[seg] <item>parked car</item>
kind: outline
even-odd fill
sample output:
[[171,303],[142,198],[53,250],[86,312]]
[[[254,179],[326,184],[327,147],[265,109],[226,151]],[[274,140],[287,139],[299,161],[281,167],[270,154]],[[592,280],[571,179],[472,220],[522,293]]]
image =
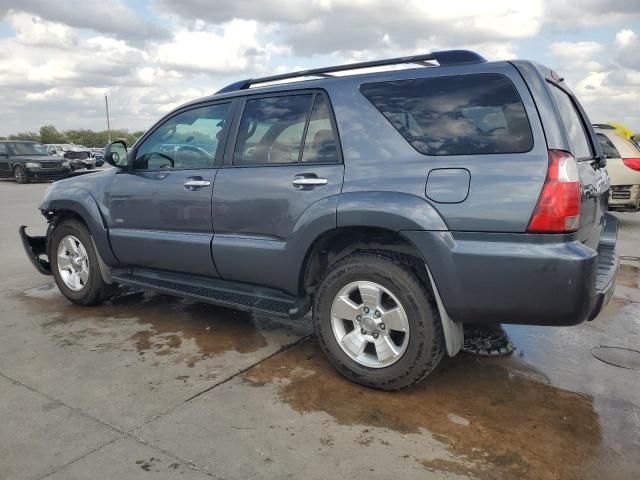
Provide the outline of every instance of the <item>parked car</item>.
[[57,180],[66,177],[71,169],[68,161],[49,155],[44,147],[37,142],[29,141],[0,141],[0,178],[13,178],[19,183],[27,183],[31,180]]
[[632,141],[622,136],[614,127],[604,124],[596,124],[594,129],[603,151],[607,158],[607,170],[610,178],[611,186],[609,197],[609,209],[616,211],[628,211],[635,212],[640,210],[640,148]]
[[97,161],[103,160],[104,156],[104,149],[102,148],[91,148],[90,150],[92,158],[93,158]]
[[45,146],[50,155],[59,156],[69,160],[71,167],[75,170],[84,168],[91,169],[95,167],[96,162],[92,155],[91,150],[81,145],[69,144],[46,144]]
[[[470,51],[447,51],[424,55],[331,67],[242,81],[171,111],[130,148],[121,140],[109,144],[104,158],[116,168],[58,182],[45,194],[40,208],[50,225],[46,239],[20,232],[28,255],[40,272],[53,275],[61,292],[73,303],[91,306],[110,296],[116,285],[129,285],[279,317],[299,318],[311,310],[317,339],[335,368],[354,382],[386,390],[408,387],[430,374],[445,354],[456,356],[463,343],[463,324],[496,324],[573,325],[595,318],[611,297],[617,270],[616,246],[617,222],[606,210],[609,183],[603,155],[595,133],[578,100],[555,72],[530,61],[490,62]],[[417,68],[372,72],[366,68],[418,63]],[[348,70],[352,73],[334,78],[333,73]]]

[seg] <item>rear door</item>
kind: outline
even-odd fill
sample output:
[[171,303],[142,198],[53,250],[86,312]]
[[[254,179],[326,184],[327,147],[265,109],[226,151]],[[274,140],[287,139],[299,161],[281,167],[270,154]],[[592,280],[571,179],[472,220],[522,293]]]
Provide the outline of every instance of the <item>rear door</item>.
[[307,226],[301,217],[317,218],[313,212],[319,212],[335,228],[337,197],[341,190],[343,175],[340,146],[328,96],[319,90],[250,96],[238,107],[241,112],[225,155],[225,163],[218,173],[213,194],[213,221],[215,233],[213,245],[213,256],[221,276],[228,279],[285,289],[297,280],[299,266],[292,260],[297,255],[295,244],[300,234],[298,225]]
[[572,149],[572,153],[578,164],[578,169],[582,185],[582,199],[580,217],[580,228],[578,232],[578,239],[595,250],[599,242],[608,200],[609,180],[605,168],[601,166],[599,161],[602,151],[593,133],[588,119],[574,95],[553,83],[549,82],[551,94],[560,115],[562,123]]

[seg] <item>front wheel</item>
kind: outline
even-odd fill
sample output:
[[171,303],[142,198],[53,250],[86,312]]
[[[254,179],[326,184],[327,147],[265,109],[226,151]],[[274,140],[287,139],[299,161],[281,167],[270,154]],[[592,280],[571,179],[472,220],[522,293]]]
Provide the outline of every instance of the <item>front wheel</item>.
[[433,371],[443,356],[445,347],[440,318],[430,291],[410,263],[383,254],[371,253],[358,253],[346,257],[330,267],[320,284],[315,297],[313,315],[314,327],[322,348],[335,368],[346,377],[355,382],[371,387],[387,390],[396,390],[413,385]]
[[21,184],[25,184],[28,183],[28,178],[26,169],[21,165],[19,165],[15,167],[14,172],[14,177],[17,183]]
[[94,305],[107,298],[113,291],[113,287],[104,281],[101,274],[96,251],[88,229],[82,222],[75,220],[66,220],[56,226],[51,235],[51,241],[49,247],[49,255],[52,272],[58,287],[65,297],[74,303],[81,305]]

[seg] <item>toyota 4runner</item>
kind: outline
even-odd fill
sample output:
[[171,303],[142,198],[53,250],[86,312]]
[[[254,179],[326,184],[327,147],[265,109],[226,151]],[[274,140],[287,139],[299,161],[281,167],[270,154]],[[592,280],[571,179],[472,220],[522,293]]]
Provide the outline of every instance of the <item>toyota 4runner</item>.
[[[609,184],[601,147],[584,111],[561,77],[551,70],[528,60],[488,62],[470,51],[444,51],[430,54],[323,68],[236,82],[211,96],[183,105],[165,116],[130,148],[118,140],[107,147],[104,159],[116,168],[56,182],[46,193],[40,208],[50,225],[46,237],[29,237],[22,226],[20,233],[28,255],[39,272],[53,275],[61,292],[74,304],[93,305],[110,296],[118,285],[134,286],[269,315],[298,318],[311,311],[318,340],[333,365],[345,376],[364,385],[390,390],[410,386],[432,372],[445,353],[454,357],[463,344],[463,324],[499,324],[573,325],[595,318],[611,296],[618,265],[615,250],[618,221],[606,212]],[[400,64],[415,67],[382,71],[380,67]]]

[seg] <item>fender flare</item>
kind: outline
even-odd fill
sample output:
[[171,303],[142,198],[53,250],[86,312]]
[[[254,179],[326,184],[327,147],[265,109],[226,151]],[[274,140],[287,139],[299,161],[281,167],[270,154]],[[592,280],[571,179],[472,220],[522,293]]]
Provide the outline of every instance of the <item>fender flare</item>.
[[54,196],[55,192],[50,195],[46,195],[40,206],[40,210],[46,215],[50,212],[69,211],[79,216],[86,224],[90,232],[100,258],[100,261],[107,265],[113,266],[119,264],[111,249],[108,236],[108,231],[103,217],[96,201],[88,191],[78,188],[63,189],[64,198]]

